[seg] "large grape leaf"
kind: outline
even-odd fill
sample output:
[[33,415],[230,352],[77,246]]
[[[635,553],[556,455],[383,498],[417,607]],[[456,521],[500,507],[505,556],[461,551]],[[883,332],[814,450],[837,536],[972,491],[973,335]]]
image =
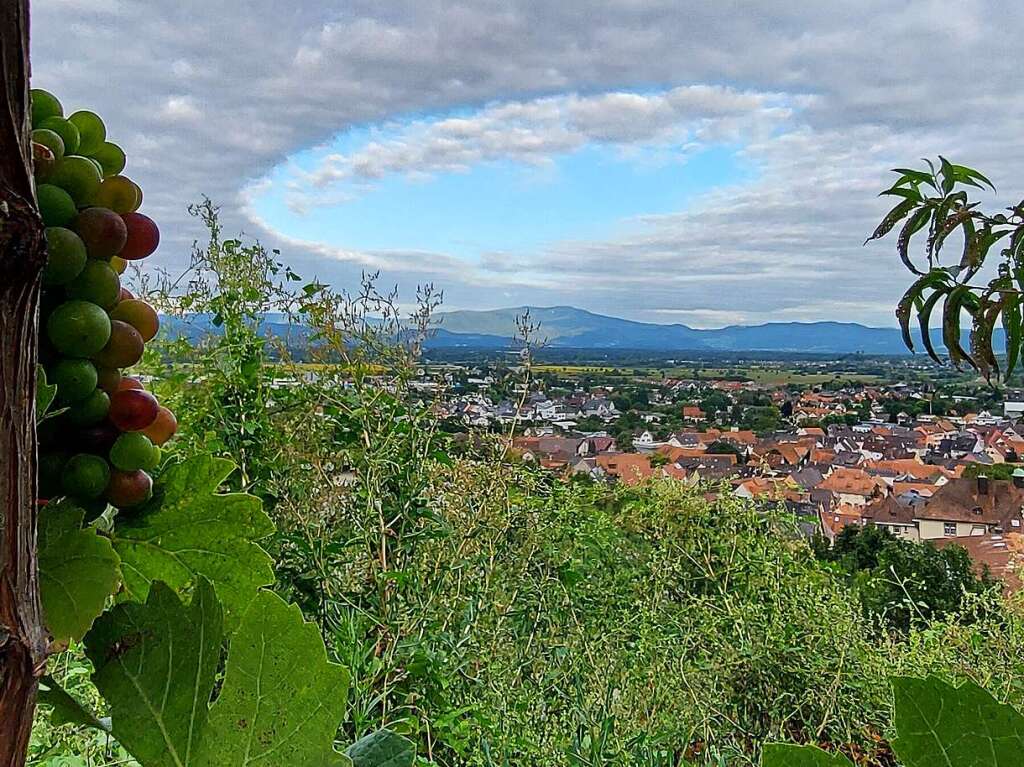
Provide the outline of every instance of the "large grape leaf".
[[43,507],[38,520],[38,563],[40,583],[40,596],[47,625],[56,644],[64,647],[72,640],[80,640],[103,610],[107,600],[116,590],[121,579],[118,557],[108,539],[99,535],[95,528],[82,526],[84,511],[65,501]]
[[1024,718],[1009,705],[1001,704],[982,688],[970,682],[954,687],[936,678],[920,679],[899,677],[893,680],[895,710],[894,723],[898,736],[892,743],[892,748],[905,767],[1019,767],[1024,761]]
[[220,494],[216,491],[235,467],[230,461],[203,455],[167,469],[157,486],[153,500],[136,515],[117,519],[113,536],[115,548],[121,558],[125,587],[134,600],[145,601],[151,582],[161,581],[180,592],[202,576],[211,581],[224,607],[228,629],[233,631],[249,603],[260,588],[274,582],[272,560],[257,542],[274,532],[273,524],[263,510],[260,500],[251,495],[236,493]]
[[352,761],[353,767],[411,767],[414,763],[416,751],[415,744],[411,741],[391,731],[385,729],[369,734],[347,748],[346,753]]
[[769,744],[764,747],[762,762],[762,767],[854,767],[851,761],[841,754],[831,754],[815,746],[801,746],[786,744]]
[[343,757],[333,751],[333,741],[344,714],[349,681],[347,669],[328,661],[323,641],[316,626],[303,621],[299,608],[288,604],[272,592],[261,592],[251,604],[231,641],[223,688],[211,711],[200,764],[206,767],[229,765],[240,767],[320,767],[343,763]]
[[86,639],[86,651],[94,666],[93,680],[111,709],[112,733],[144,767],[186,767],[194,762],[207,717],[223,640],[223,611],[208,580],[199,579],[190,607],[182,604],[175,592],[161,582],[152,584],[145,604],[125,602],[101,617]]

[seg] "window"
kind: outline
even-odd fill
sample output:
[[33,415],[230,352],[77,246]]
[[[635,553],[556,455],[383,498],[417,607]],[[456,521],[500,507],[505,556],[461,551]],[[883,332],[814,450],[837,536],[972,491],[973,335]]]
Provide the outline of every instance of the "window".
[[955,522],[945,522],[943,528],[944,526],[944,536],[949,537],[955,537],[957,532],[957,526]]

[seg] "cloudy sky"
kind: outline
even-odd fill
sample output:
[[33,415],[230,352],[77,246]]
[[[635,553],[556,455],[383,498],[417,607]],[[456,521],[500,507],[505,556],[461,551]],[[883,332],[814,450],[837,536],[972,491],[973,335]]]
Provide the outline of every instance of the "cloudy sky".
[[735,323],[832,319],[892,326],[892,307],[908,281],[889,242],[860,245],[888,206],[874,195],[889,182],[887,169],[939,153],[987,172],[1000,190],[987,201],[1005,204],[1024,194],[1024,102],[1019,67],[1024,5],[994,0],[837,1],[573,0],[295,0],[35,0],[33,7],[33,85],[55,91],[69,109],[93,108],[106,118],[109,134],[129,153],[127,173],[145,188],[145,209],[161,226],[165,241],[152,261],[174,271],[199,233],[185,207],[205,193],[222,207],[225,226],[276,246],[298,271],[346,287],[364,270],[378,270],[408,296],[428,280],[443,290],[447,309],[566,304],[633,319],[711,327]]

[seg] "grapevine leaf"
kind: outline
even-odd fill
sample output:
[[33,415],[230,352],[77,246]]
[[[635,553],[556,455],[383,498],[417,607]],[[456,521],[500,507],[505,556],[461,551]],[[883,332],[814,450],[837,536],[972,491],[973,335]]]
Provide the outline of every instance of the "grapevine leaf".
[[48,384],[44,368],[40,365],[37,365],[36,374],[36,423],[43,421],[47,416],[47,412],[55,399],[57,390],[57,386],[53,384]]
[[816,746],[801,746],[786,744],[767,744],[764,749],[762,760],[762,767],[854,767],[851,761],[841,754],[832,754],[823,750]]
[[415,759],[416,748],[413,742],[387,729],[383,729],[366,736],[354,743],[345,752],[351,759],[354,767],[411,767]]
[[924,303],[918,313],[918,317],[923,346],[930,357],[939,364],[942,364],[942,360],[935,351],[931,340],[930,329],[930,316],[935,304],[948,292],[944,287],[935,290]]
[[64,501],[44,507],[40,514],[38,526],[38,561],[40,584],[40,595],[47,626],[56,644],[65,646],[72,640],[80,640],[104,609],[107,599],[116,591],[121,579],[118,557],[108,539],[100,536],[94,527],[82,527],[84,512],[69,502]]
[[1012,293],[1005,296],[1006,305],[1002,317],[1002,321],[1005,332],[1006,366],[1005,375],[1005,380],[1009,380],[1017,364],[1019,358],[1021,343],[1021,319],[1020,298],[1018,294]]
[[273,526],[257,498],[241,493],[217,494],[217,489],[234,468],[230,461],[200,455],[168,469],[162,477],[153,500],[136,516],[123,520],[118,516],[114,534],[114,546],[121,558],[126,590],[134,600],[144,600],[153,581],[162,581],[177,591],[183,590],[202,576],[212,582],[224,606],[228,628],[233,629],[258,589],[273,582],[272,560],[256,542],[273,532]]
[[347,669],[328,662],[324,644],[316,625],[303,621],[299,607],[287,604],[272,592],[263,591],[256,596],[231,640],[223,688],[210,713],[208,730],[203,739],[202,757],[195,764],[211,767],[225,765],[241,767],[321,767],[341,761],[331,746],[344,714],[349,680]]
[[51,720],[54,725],[70,724],[91,727],[109,733],[111,729],[109,719],[101,719],[83,706],[50,676],[46,676],[41,680],[38,696],[38,701],[52,708]]
[[1009,705],[1001,704],[979,686],[968,682],[957,688],[933,677],[926,679],[898,677],[893,680],[895,710],[894,723],[898,736],[892,743],[893,750],[905,767],[1004,767],[1020,765],[1024,746],[1024,718]]
[[111,709],[113,734],[145,767],[190,767],[194,764],[209,710],[208,701],[213,690],[223,637],[223,611],[209,582],[200,578],[190,606],[183,605],[174,591],[161,582],[151,584],[146,604],[123,603],[101,617],[86,639],[86,651],[95,668],[93,680]]
[[865,244],[873,240],[878,239],[884,236],[918,204],[917,200],[911,199],[907,199],[892,208],[879,224],[871,236],[865,242]]

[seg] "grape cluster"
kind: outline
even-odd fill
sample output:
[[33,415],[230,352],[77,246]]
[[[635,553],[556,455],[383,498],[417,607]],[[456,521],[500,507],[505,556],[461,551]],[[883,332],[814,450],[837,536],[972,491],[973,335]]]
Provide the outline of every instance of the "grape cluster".
[[127,158],[120,147],[106,140],[105,124],[93,111],[78,111],[65,118],[62,104],[50,92],[32,90],[32,146],[38,205],[45,227],[48,258],[42,277],[40,360],[50,382],[57,386],[56,402],[64,411],[40,424],[40,492],[43,497],[68,496],[96,517],[108,507],[131,509],[145,502],[153,494],[151,472],[159,465],[162,445],[177,431],[176,419],[138,380],[122,373],[141,360],[145,343],[154,337],[160,323],[155,309],[119,284],[128,262],[148,257],[159,245],[159,229],[150,218],[138,212],[143,196],[139,186],[122,174]]

